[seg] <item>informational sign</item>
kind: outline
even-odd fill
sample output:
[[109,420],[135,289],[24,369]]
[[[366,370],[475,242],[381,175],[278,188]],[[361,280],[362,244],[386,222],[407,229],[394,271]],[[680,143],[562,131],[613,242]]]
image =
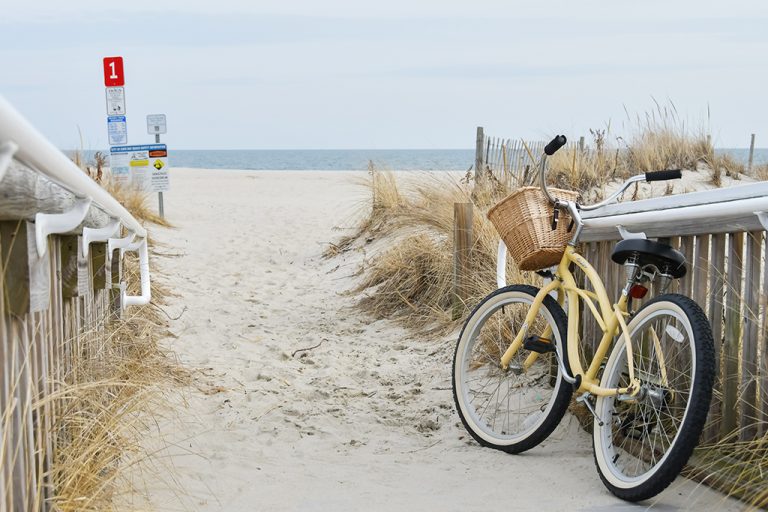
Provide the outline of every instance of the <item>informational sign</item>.
[[125,81],[123,69],[123,58],[118,56],[116,57],[106,57],[103,59],[104,75],[104,82],[106,87],[117,87],[125,85]]
[[154,114],[152,115],[147,115],[147,130],[148,134],[152,135],[167,134],[166,114]]
[[107,116],[126,115],[125,96],[125,91],[123,87],[108,87],[105,89],[106,93]]
[[147,192],[161,192],[170,190],[169,183],[167,149],[165,144],[144,145],[112,147],[110,153],[113,179],[124,184],[131,184],[138,189]]
[[107,120],[108,122],[108,137],[110,145],[122,145],[127,144],[128,140],[127,133],[126,116],[108,116]]

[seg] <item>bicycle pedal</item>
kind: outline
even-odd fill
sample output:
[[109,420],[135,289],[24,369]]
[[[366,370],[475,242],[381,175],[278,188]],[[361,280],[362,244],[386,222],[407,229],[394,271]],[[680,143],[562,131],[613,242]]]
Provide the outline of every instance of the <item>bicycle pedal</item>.
[[555,352],[556,347],[552,341],[542,337],[533,335],[526,338],[523,343],[523,348],[537,353],[542,354],[550,352]]

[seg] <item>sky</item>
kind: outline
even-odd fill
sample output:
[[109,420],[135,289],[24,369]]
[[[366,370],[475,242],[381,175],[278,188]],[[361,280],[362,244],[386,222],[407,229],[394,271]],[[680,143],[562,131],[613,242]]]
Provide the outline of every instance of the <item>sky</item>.
[[175,149],[295,149],[473,148],[476,126],[483,126],[487,134],[508,138],[547,139],[560,132],[574,139],[610,125],[611,137],[628,136],[645,116],[658,108],[675,109],[678,121],[691,131],[708,131],[717,147],[746,147],[753,132],[759,146],[768,146],[768,29],[768,2],[757,0],[598,1],[594,0],[501,1],[405,0],[250,0],[169,0],[108,2],[89,0],[4,2],[0,11],[0,93],[60,148],[105,149],[108,145],[102,57],[122,56],[125,60],[127,119],[130,144],[153,142],[146,130],[146,114],[166,113],[169,133],[162,139]]

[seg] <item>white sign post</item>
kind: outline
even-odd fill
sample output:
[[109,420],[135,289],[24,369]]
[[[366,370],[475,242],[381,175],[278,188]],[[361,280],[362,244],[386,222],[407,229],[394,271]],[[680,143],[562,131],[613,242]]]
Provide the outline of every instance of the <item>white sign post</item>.
[[[103,64],[108,134],[108,146],[122,146],[127,145],[128,141],[125,100],[125,81],[122,56],[103,58]],[[130,166],[111,150],[110,157],[110,165],[113,178],[117,183],[127,183],[131,180]]]
[[125,96],[125,92],[124,87],[106,87],[107,115],[111,116],[126,115]]
[[148,134],[156,136],[156,143],[159,143],[159,135],[168,133],[167,132],[166,114],[153,114],[151,115],[147,115],[147,128]]
[[[147,130],[150,135],[155,134],[155,144],[160,144],[160,135],[167,133],[166,114],[152,114],[147,116]],[[160,181],[158,181],[158,200],[160,217],[164,218],[163,190],[169,190],[169,182],[167,170],[167,161],[164,163],[159,160],[154,164],[159,176],[163,174],[164,180],[160,189]]]

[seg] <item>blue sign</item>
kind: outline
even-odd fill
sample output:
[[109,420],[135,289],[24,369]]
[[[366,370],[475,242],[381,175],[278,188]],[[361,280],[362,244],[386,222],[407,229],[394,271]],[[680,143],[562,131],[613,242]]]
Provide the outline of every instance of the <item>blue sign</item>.
[[127,133],[126,116],[108,116],[107,120],[108,124],[108,133],[109,145],[123,145],[128,143]]
[[[145,151],[167,151],[167,147],[166,144],[149,144],[147,145],[141,145],[125,146],[111,147],[110,150],[111,153],[125,153]],[[167,156],[165,155],[157,155],[160,156]],[[156,156],[154,155],[148,155],[151,156]]]

